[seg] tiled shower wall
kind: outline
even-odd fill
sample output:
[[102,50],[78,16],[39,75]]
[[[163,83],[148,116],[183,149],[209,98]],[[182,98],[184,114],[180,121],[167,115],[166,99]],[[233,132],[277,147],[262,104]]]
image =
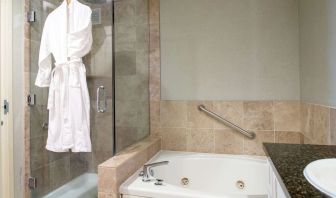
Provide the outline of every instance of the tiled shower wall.
[[149,19],[148,0],[123,0],[121,1],[115,1],[115,54],[116,58],[115,62],[116,66],[115,71],[115,93],[116,133],[116,148],[118,152],[130,145],[146,137],[149,133],[149,47]]

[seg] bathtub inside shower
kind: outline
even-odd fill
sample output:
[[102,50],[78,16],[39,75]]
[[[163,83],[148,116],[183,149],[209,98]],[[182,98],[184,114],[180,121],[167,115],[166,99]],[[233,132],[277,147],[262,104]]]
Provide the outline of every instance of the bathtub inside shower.
[[[151,168],[152,177],[150,182],[143,182],[140,175],[141,168],[120,186],[120,193],[125,197],[130,196],[156,198],[219,198],[264,198],[268,197],[269,175],[269,164],[266,157],[237,155],[215,154],[192,153],[188,152],[160,151],[157,155],[152,158],[148,163],[163,161],[170,161],[167,165]],[[164,180],[158,183],[157,179]]]

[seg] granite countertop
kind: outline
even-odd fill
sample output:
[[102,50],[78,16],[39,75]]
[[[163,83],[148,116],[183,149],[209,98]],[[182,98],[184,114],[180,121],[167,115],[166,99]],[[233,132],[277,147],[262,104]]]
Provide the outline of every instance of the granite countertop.
[[303,174],[303,170],[309,163],[319,159],[330,158],[336,158],[336,146],[313,145],[301,144],[284,144],[264,143],[264,149],[267,155],[269,156],[288,191],[292,198],[311,197],[315,198],[322,197],[326,197],[309,183],[305,178]]

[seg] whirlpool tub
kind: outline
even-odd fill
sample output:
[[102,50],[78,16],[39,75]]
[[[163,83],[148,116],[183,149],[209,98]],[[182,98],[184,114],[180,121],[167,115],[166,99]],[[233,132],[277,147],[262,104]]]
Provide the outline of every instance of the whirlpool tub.
[[[143,182],[140,173],[142,169],[139,170],[120,186],[120,193],[125,197],[168,198],[264,198],[268,197],[268,176],[269,166],[266,157],[249,156],[239,155],[209,154],[183,152],[161,151],[151,159],[148,163],[164,161],[170,161],[167,165],[160,166],[151,168],[152,180],[148,182]],[[162,182],[157,182],[157,179],[162,179]]]

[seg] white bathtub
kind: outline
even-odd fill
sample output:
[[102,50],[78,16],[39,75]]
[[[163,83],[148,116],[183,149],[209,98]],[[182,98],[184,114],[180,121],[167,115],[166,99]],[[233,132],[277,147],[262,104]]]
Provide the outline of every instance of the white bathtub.
[[[154,185],[155,181],[147,182],[143,182],[141,177],[138,176],[141,170],[139,170],[120,186],[120,193],[124,195],[130,195],[142,197],[159,198],[243,198],[252,197],[250,198],[268,197],[268,176],[269,166],[266,157],[260,157],[236,155],[210,154],[193,153],[185,152],[161,151],[151,159],[148,163],[169,160],[169,165],[152,168],[154,172],[154,178],[163,179],[164,181],[162,186]],[[236,186],[238,181],[244,182],[245,186],[242,190]],[[190,184],[186,185],[182,185],[181,178],[188,178]]]

